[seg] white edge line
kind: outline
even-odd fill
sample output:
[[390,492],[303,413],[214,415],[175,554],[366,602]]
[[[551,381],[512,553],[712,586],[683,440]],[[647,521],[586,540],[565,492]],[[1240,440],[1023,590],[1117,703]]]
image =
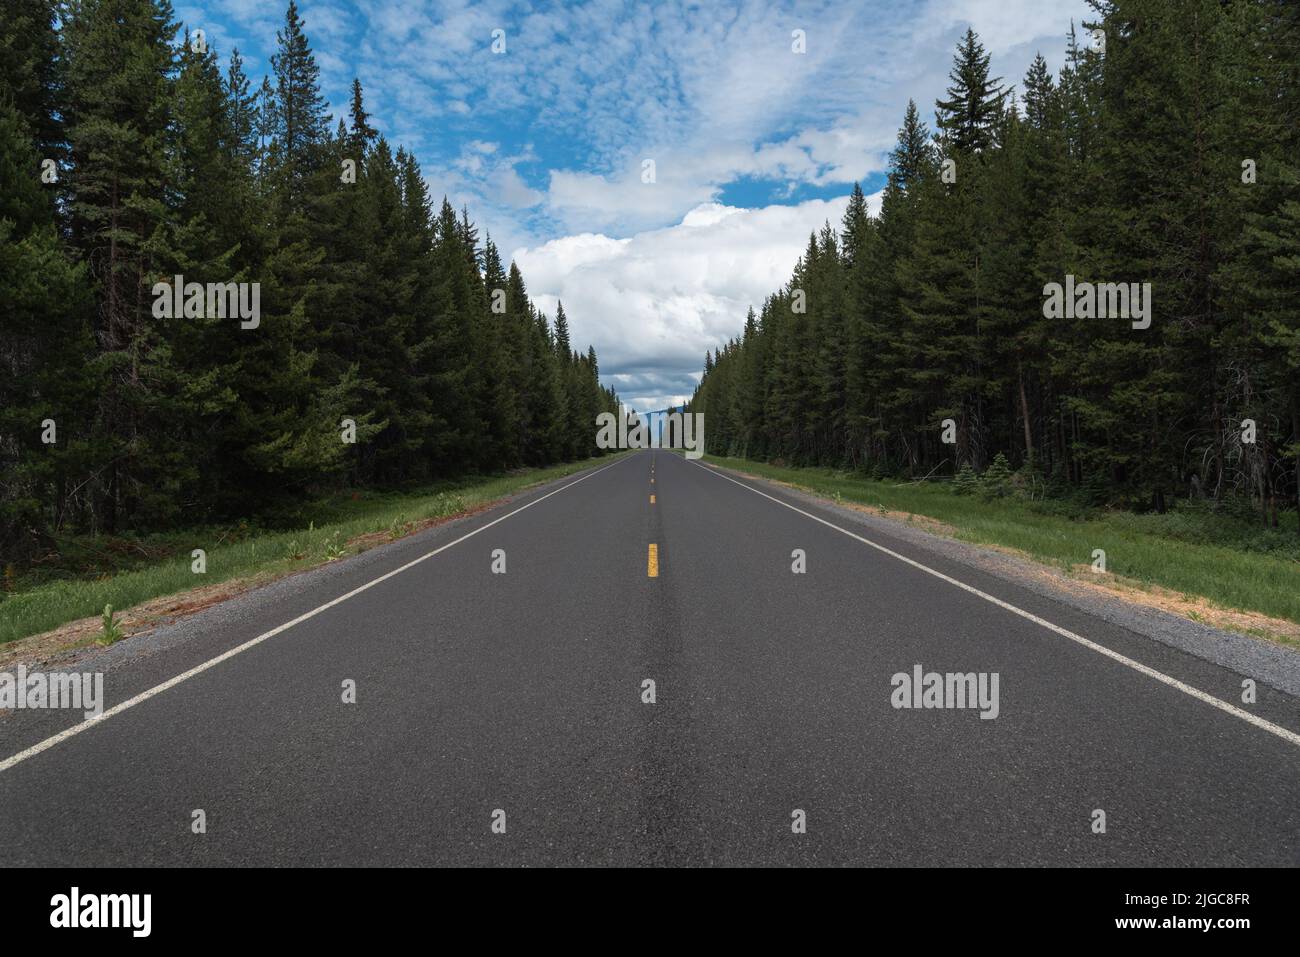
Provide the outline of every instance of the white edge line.
[[1294,745],[1300,746],[1300,734],[1266,720],[1152,668],[967,584],[790,504],[723,473],[717,466],[697,464],[706,471],[822,524],[924,572],[964,590],[1160,682],[1283,739]]
[[98,716],[76,724],[0,762],[0,774],[24,761],[165,691],[379,584],[521,512],[628,459],[621,458],[545,494],[405,564],[254,638],[136,695],[108,709]]

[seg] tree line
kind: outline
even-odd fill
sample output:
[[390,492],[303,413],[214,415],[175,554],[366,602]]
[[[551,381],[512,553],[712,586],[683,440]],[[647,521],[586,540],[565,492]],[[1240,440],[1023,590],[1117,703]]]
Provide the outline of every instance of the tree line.
[[[168,0],[5,0],[0,39],[0,552],[8,559],[30,557],[64,533],[158,529],[260,514],[308,495],[349,486],[396,487],[470,473],[540,465],[594,454],[594,416],[617,408],[616,394],[599,385],[596,352],[574,350],[562,304],[551,318],[531,304],[521,271],[445,199],[435,209],[413,153],[390,145],[371,125],[360,82],[354,80],[350,108],[334,130],[303,21],[290,0],[269,75],[256,82],[235,49],[223,63],[199,32],[181,31]],[[202,283],[258,283],[260,316],[254,328],[208,314],[157,318],[155,286],[176,276]]]
[[[749,315],[740,334],[709,355],[690,408],[706,414],[708,451],[800,464],[848,467],[879,476],[942,476],[987,469],[998,458],[1050,489],[1096,501],[1164,511],[1173,496],[1254,502],[1270,523],[1300,496],[1300,9],[1282,0],[1093,0],[1095,21],[1069,30],[1065,66],[1055,77],[1040,54],[1017,91],[990,74],[990,58],[973,30],[958,45],[946,97],[936,102],[933,133],[910,103],[890,162],[879,216],[869,216],[862,190],[856,186],[841,224],[813,234],[788,283]],[[1150,324],[1045,308],[1050,283],[1150,283]]]

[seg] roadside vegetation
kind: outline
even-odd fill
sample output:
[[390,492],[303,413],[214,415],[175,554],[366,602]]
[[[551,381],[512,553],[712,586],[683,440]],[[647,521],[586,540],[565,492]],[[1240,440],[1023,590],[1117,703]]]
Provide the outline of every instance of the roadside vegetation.
[[1081,575],[1090,575],[1096,548],[1105,550],[1107,575],[1150,586],[1158,586],[1225,608],[1252,611],[1300,624],[1300,540],[1295,512],[1282,512],[1278,527],[1264,527],[1250,501],[1213,503],[1197,500],[1174,503],[1164,514],[1121,511],[1091,501],[1086,490],[1070,492],[1048,486],[996,462],[980,475],[965,471],[950,481],[909,481],[825,468],[796,468],[708,454],[704,461],[791,485],[838,502],[932,519],[953,527],[952,536],[973,543],[1013,549],[1039,561]]
[[[25,567],[6,564],[0,584],[0,645],[94,615],[105,621],[99,640],[106,645],[124,636],[112,616],[152,599],[173,595],[201,586],[254,577],[262,581],[335,560],[405,536],[432,523],[469,512],[523,489],[613,460],[609,456],[602,462],[590,459],[544,468],[518,471],[494,477],[473,477],[405,492],[352,491],[317,500],[280,515],[274,527],[246,522],[145,535],[77,536],[50,539],[52,546]],[[193,549],[205,551],[206,572],[195,573]]]

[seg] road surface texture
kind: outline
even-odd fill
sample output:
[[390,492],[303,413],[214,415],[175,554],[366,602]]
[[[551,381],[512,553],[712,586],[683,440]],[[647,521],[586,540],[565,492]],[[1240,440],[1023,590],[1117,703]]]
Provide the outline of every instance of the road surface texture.
[[[1242,704],[1242,676],[793,498],[776,487],[649,449],[538,489],[484,513],[268,588],[242,604],[199,614],[200,632],[119,662],[105,676],[108,714],[92,723],[66,711],[13,712],[0,723],[0,865],[1295,865],[1300,862],[1300,711],[1295,700],[1261,684],[1257,704]],[[998,674],[998,716],[985,720],[977,708],[894,708],[892,675],[923,671]],[[806,553],[806,573],[792,572],[794,549]],[[506,573],[493,573],[493,550],[505,551]],[[192,832],[195,810],[203,810],[207,833]],[[355,681],[356,703],[343,702],[346,680]]]

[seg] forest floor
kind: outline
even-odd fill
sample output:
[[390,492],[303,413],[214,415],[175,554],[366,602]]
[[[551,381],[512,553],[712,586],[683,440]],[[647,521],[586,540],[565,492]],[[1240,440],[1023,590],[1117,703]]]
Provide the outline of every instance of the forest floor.
[[[292,516],[282,516],[277,528],[258,527],[244,522],[151,535],[79,536],[59,540],[58,546],[22,570],[6,565],[0,587],[0,664],[18,654],[37,657],[95,642],[101,635],[104,606],[111,605],[116,623],[128,634],[197,610],[263,584],[477,512],[510,495],[590,467],[599,460],[589,459],[545,468],[523,469],[497,476],[477,476],[406,492],[351,491],[302,504]],[[204,550],[204,572],[195,571],[194,549]]]
[[[1042,566],[1042,573],[1078,589],[1100,591],[1217,628],[1300,648],[1300,536],[1295,512],[1283,513],[1281,529],[1264,529],[1261,522],[1181,504],[1164,515],[1072,506],[1014,495],[998,498],[956,494],[948,483],[874,480],[843,470],[792,467],[710,455],[703,460],[935,534],[1013,554]],[[1096,571],[1097,549],[1105,552],[1105,571]]]

